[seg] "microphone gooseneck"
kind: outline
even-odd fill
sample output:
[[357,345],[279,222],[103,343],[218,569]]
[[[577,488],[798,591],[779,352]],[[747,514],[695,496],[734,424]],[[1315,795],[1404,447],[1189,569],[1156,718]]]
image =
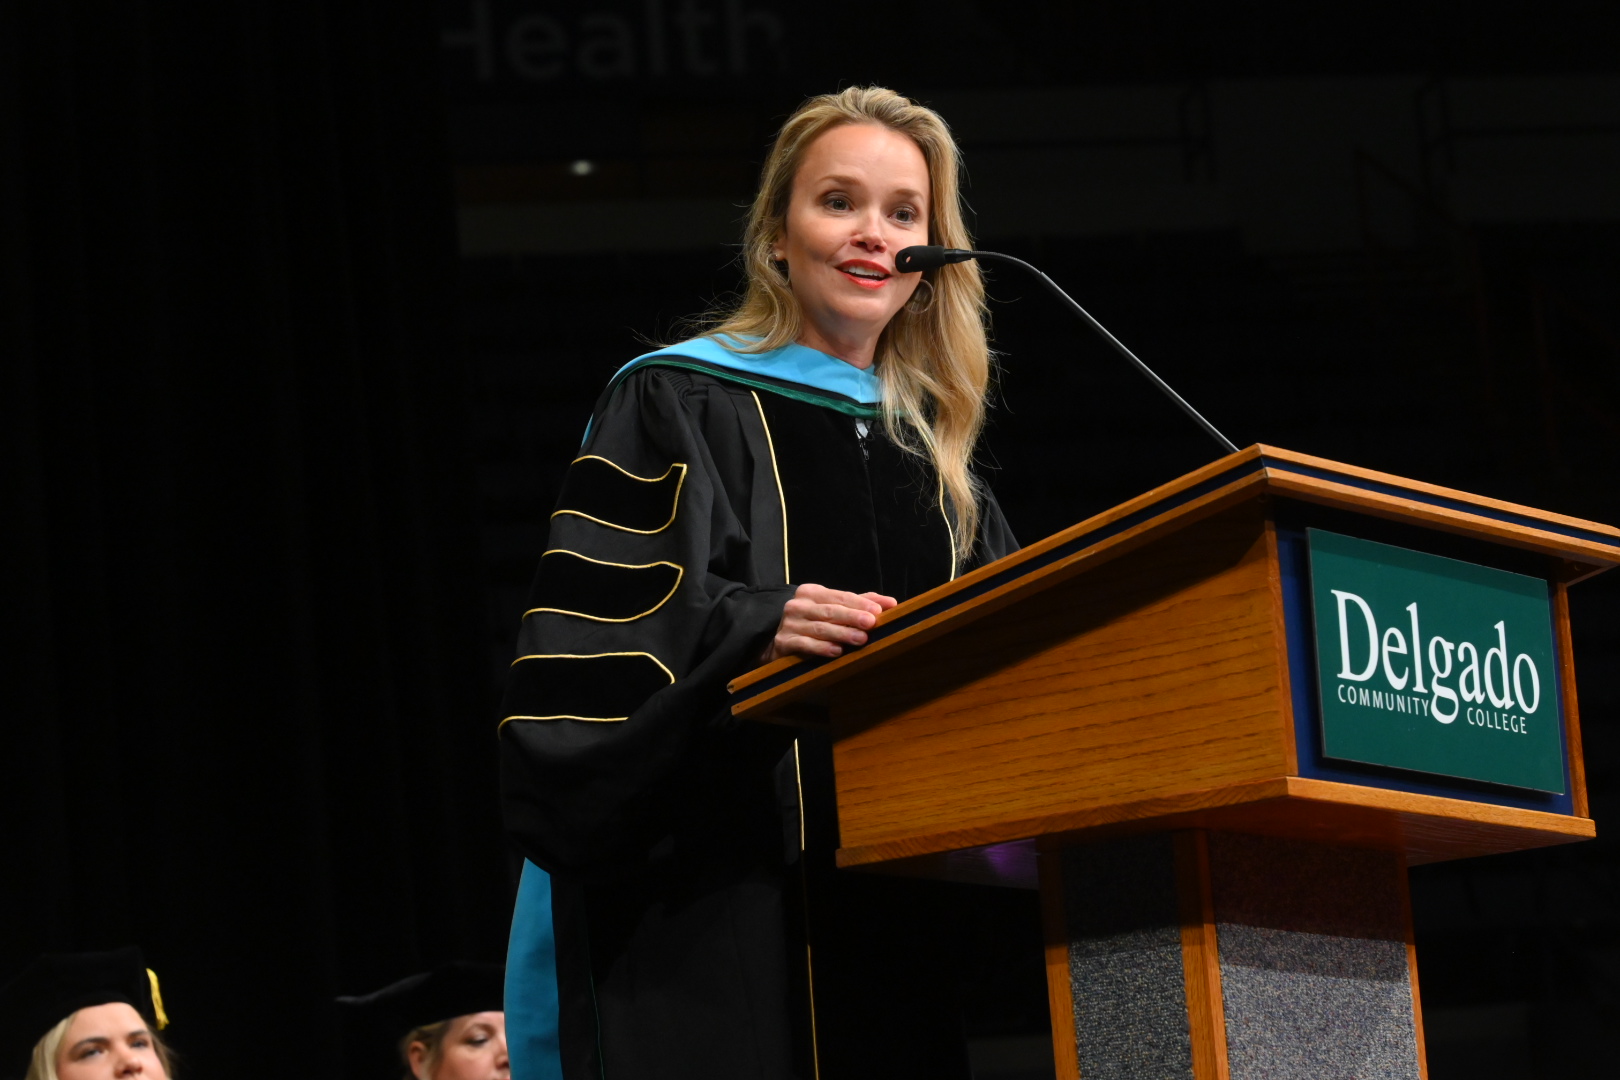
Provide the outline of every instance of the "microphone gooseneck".
[[950,248],[932,245],[919,245],[905,248],[896,254],[895,266],[902,273],[925,271],[971,259],[999,261],[1015,265],[1031,273],[1050,291],[1065,303],[1192,419],[1228,453],[1238,453],[1238,448],[1108,330],[1042,271],[1021,259],[1000,253]]

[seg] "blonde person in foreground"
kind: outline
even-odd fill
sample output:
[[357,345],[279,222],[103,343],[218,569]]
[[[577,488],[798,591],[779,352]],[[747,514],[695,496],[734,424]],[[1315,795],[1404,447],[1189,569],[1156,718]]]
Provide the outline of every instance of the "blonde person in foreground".
[[[632,360],[608,381],[565,479],[522,628],[501,722],[503,796],[508,833],[529,861],[514,918],[508,968],[508,1026],[516,1033],[530,1021],[511,1004],[529,980],[560,995],[560,1060],[569,1080],[861,1078],[940,1080],[969,1077],[939,892],[916,882],[837,872],[829,747],[823,738],[729,720],[726,681],[778,656],[829,658],[862,646],[882,612],[1016,547],[997,505],[971,470],[990,370],[983,286],[976,263],[898,274],[894,256],[915,243],[970,247],[958,199],[958,149],[940,116],[886,88],[858,87],[810,99],[786,121],[767,159],[743,240],[744,297],[690,339]],[[553,954],[556,969],[517,967],[515,957]]]

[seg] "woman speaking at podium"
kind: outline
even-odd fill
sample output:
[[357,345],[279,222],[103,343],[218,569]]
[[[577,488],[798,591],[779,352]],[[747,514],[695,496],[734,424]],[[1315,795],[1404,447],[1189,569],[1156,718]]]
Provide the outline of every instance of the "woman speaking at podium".
[[[810,99],[784,124],[766,163],[744,236],[745,296],[701,336],[638,358],[619,370],[601,395],[557,503],[510,676],[500,731],[506,825],[526,857],[550,873],[564,1075],[573,1078],[967,1077],[967,1063],[942,942],[927,933],[936,904],[917,902],[914,883],[833,871],[836,830],[826,738],[729,720],[726,681],[778,656],[831,657],[862,644],[880,612],[1016,547],[999,511],[969,468],[984,416],[989,364],[982,279],[974,262],[917,274],[896,273],[895,253],[914,243],[969,247],[958,198],[958,149],[939,115],[887,89],[859,87]],[[526,881],[514,919],[513,948],[544,933],[545,905]]]

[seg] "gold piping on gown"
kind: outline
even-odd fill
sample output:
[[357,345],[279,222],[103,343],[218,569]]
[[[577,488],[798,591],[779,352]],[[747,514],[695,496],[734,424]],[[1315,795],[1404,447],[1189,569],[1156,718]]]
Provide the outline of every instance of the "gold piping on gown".
[[[590,659],[611,656],[641,656],[652,660],[667,676],[671,685],[676,681],[675,676],[657,657],[649,653],[636,651],[626,651],[595,654],[531,654],[519,657],[512,662],[512,666],[527,660],[542,659]],[[622,722],[628,719],[628,715],[621,717],[591,717],[568,714],[554,715],[514,715],[503,718],[498,726],[498,732],[508,722],[513,720],[540,721],[566,719],[589,722]]]
[[574,616],[603,623],[625,623],[638,620],[657,611],[675,595],[684,576],[684,568],[679,564],[662,560],[646,564],[626,564],[597,559],[569,549],[550,549],[542,553],[542,561],[547,555],[558,554],[570,555],[598,565],[630,569],[647,569],[657,566],[668,566],[677,569],[677,577],[670,591],[656,604],[647,610],[626,618],[610,618],[567,609],[544,607],[529,609],[523,613],[523,618],[540,613],[552,613]]
[[678,502],[687,472],[687,464],[679,462],[673,463],[661,476],[654,478],[641,477],[630,472],[609,459],[600,455],[588,454],[574,459],[570,465],[589,460],[599,460],[632,480],[644,483],[659,483],[667,479],[676,469],[680,470],[670,516],[664,524],[655,529],[645,530],[636,529],[601,519],[577,510],[565,509],[555,511],[549,516],[573,515],[617,530],[643,535],[652,535],[667,529],[675,520],[678,513]]
[[765,433],[782,511],[783,540],[782,544],[783,560],[783,576],[785,585],[791,583],[789,555],[787,509],[784,491],[774,450],[774,444],[769,425],[764,412],[762,403],[757,392],[751,390],[750,392],[756,404]]

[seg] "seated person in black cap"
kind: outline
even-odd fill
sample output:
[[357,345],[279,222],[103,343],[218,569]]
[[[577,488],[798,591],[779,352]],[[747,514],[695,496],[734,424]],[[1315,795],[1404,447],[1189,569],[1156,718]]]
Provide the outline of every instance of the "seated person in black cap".
[[115,1078],[167,1080],[171,1073],[169,1054],[156,1032],[167,1024],[155,974],[145,967],[140,949],[126,948],[110,952],[47,954],[34,961],[0,991],[0,1076],[7,1080],[111,1080]]
[[[367,995],[337,998],[348,1015],[352,1046],[351,1080],[368,1080],[398,1075],[401,1064],[407,1070],[404,1075],[415,1080],[511,1080],[503,1007],[504,968],[500,965],[452,963],[428,972],[414,975]],[[397,1053],[391,1069],[382,1064],[383,1049]],[[378,1052],[367,1054],[363,1049],[368,1046]]]

